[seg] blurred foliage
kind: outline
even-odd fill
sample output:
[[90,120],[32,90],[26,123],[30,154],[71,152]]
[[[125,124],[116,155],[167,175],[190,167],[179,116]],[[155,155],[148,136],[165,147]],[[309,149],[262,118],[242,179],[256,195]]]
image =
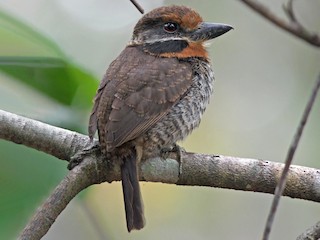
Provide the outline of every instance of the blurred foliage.
[[[79,115],[90,108],[92,97],[96,90],[98,82],[94,76],[75,64],[69,59],[64,54],[55,43],[30,27],[5,13],[0,10],[0,69],[4,74],[49,98],[57,103],[67,107],[73,113],[70,115]],[[40,203],[44,196],[48,195],[52,188],[62,179],[66,172],[66,164],[61,161],[53,160],[54,158],[43,153],[39,153],[35,150],[0,140],[0,239],[13,239]],[[70,127],[70,122],[66,122],[65,117],[57,115],[59,126]],[[74,124],[73,128],[79,128],[78,124]]]
[[[0,57],[0,70],[20,81],[43,93],[47,96],[52,98],[62,104],[74,107],[88,108],[87,107],[91,106],[91,99],[97,86],[96,85],[97,81],[92,76],[73,64],[64,59],[45,57],[30,57],[18,56],[14,57],[8,56],[10,57]],[[77,94],[81,95],[81,98],[74,98]]]
[[[90,74],[73,63],[63,54],[57,45],[47,38],[21,22],[0,11],[0,70],[9,75],[48,96],[62,104],[74,107],[88,108],[91,104],[91,100],[97,87],[97,80]],[[81,98],[74,96],[81,95]]]

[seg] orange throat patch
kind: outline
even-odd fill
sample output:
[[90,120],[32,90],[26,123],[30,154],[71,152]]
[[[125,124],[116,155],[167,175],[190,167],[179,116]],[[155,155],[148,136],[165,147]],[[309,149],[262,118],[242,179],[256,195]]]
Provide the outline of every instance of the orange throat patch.
[[202,42],[192,42],[187,44],[189,45],[181,51],[179,52],[169,52],[161,53],[160,56],[163,57],[174,57],[181,58],[198,57],[206,59],[208,59],[208,54]]

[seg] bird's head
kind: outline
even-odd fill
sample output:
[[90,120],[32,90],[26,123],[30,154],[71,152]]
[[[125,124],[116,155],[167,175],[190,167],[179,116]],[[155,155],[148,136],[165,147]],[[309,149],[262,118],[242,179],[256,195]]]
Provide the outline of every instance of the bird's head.
[[129,45],[142,46],[145,52],[163,57],[175,57],[180,58],[197,57],[208,58],[204,43],[225,33],[232,29],[232,27],[225,24],[211,23],[203,22],[202,18],[196,11],[184,6],[166,6],[164,7],[156,8],[145,15],[139,20],[134,29],[132,39]]

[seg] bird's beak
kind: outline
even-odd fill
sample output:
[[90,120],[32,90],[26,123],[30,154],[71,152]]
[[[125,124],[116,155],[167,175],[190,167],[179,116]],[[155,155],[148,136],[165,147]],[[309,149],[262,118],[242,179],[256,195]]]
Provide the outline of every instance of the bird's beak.
[[192,41],[206,41],[217,37],[224,34],[225,33],[234,28],[230,25],[217,23],[212,23],[202,22],[196,30],[192,32],[190,37]]

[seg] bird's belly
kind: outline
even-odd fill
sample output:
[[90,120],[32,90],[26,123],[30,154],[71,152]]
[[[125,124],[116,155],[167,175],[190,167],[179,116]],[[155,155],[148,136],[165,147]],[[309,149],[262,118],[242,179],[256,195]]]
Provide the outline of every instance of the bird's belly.
[[170,148],[175,143],[183,139],[192,132],[192,130],[199,126],[203,114],[208,104],[213,88],[213,73],[210,67],[206,74],[200,75],[198,74],[195,76],[194,83],[185,96],[176,104],[172,108],[164,117],[145,133],[143,137],[144,139],[144,157],[152,157],[158,155],[162,148]]

